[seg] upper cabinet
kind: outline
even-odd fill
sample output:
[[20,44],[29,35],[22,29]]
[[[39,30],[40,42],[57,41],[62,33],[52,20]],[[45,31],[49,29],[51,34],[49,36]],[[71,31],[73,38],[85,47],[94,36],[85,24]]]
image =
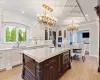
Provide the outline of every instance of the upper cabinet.
[[60,36],[62,36],[62,31],[59,31],[58,34]]
[[66,38],[66,30],[64,30],[64,38]]
[[48,32],[49,31],[45,30],[45,40],[48,40]]
[[49,40],[52,40],[52,31],[50,29],[49,34]]

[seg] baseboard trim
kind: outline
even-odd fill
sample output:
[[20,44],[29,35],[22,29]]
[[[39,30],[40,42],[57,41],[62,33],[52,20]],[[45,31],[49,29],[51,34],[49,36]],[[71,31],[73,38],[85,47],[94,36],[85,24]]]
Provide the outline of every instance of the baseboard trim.
[[6,70],[6,68],[2,69],[1,68],[0,72],[2,72]]
[[12,66],[8,66],[10,67],[6,67],[6,70],[11,70],[12,68]]
[[22,63],[12,66],[12,68],[22,65]]
[[93,55],[89,55],[89,56],[98,58],[100,56]]

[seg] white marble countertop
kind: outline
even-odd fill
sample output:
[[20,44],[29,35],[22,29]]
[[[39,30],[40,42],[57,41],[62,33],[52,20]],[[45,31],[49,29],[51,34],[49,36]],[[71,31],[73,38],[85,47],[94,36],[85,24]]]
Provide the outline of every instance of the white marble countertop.
[[16,49],[20,49],[31,48],[44,47],[48,46],[48,47],[52,45],[53,44],[47,44],[41,45],[43,44],[39,45],[41,44],[36,44],[32,46],[22,46],[9,48],[10,47],[2,47],[1,46],[0,51],[5,50],[9,50]]
[[0,51],[5,50],[11,50],[13,48],[0,48]]
[[46,47],[44,48],[40,48],[32,50],[26,50],[22,51],[22,53],[30,57],[35,60],[35,61],[40,63],[41,62],[45,61],[45,60],[57,55],[58,55],[65,51],[71,49],[69,48],[50,48]]

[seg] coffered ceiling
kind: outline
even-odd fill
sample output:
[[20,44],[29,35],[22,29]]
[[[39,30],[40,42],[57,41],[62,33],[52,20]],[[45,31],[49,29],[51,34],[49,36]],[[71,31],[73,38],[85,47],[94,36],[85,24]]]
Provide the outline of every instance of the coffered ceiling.
[[53,12],[51,13],[52,15],[57,17],[59,21],[60,24],[67,25],[72,23],[73,20],[75,24],[76,23],[79,24],[77,23],[87,22],[93,20],[95,20],[96,15],[94,9],[94,8],[97,4],[97,0],[0,0],[0,9],[1,7],[4,11],[8,10],[6,11],[10,11],[24,16],[31,19],[36,19],[36,17],[37,13],[41,13],[45,11],[43,7],[42,8],[42,4],[45,4],[51,7],[52,9],[53,7]]

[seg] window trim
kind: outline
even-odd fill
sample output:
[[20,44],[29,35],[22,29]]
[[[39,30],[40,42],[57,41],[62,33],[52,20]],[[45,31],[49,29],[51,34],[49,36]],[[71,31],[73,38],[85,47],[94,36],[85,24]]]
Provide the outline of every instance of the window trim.
[[[21,42],[23,45],[23,43],[27,43],[29,38],[28,36],[29,34],[30,27],[26,26],[26,25],[14,22],[3,22],[3,43],[13,43],[11,44],[19,42],[18,39],[18,32],[19,28],[26,28],[26,33],[27,33],[26,37],[26,41],[25,42]],[[13,26],[17,27],[16,28],[16,42],[6,42],[6,25]]]

